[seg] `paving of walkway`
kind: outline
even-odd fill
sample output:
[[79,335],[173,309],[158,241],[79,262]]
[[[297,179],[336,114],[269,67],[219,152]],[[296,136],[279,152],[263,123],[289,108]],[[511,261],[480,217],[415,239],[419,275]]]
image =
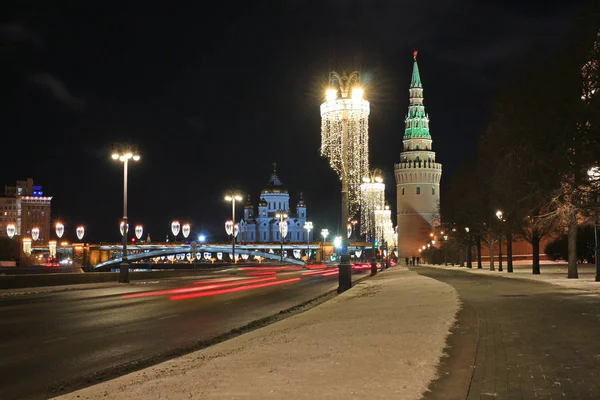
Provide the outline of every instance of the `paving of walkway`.
[[421,276],[402,267],[394,267],[360,283],[340,295],[305,312],[191,354],[59,397],[61,399],[197,399],[371,399],[420,399],[435,376],[449,330],[453,324],[459,303],[455,290],[447,284]]
[[447,344],[447,357],[443,358],[436,380],[430,386],[425,400],[483,399],[600,399],[600,339],[600,293],[594,285],[585,291],[577,280],[563,281],[562,266],[542,266],[542,276],[547,278],[529,277],[525,272],[510,274],[503,272],[452,267],[417,267],[411,268],[421,274],[452,285],[458,292],[462,305]]

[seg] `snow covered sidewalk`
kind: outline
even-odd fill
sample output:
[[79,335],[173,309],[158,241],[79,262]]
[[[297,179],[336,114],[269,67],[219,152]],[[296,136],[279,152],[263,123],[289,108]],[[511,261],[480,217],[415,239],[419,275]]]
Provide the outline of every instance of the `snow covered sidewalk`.
[[435,376],[437,366],[445,346],[445,340],[459,307],[459,300],[455,291],[451,286],[417,274],[402,267],[394,267],[376,276],[362,281],[346,292],[305,312],[191,354],[59,397],[59,399],[248,399],[419,399]]

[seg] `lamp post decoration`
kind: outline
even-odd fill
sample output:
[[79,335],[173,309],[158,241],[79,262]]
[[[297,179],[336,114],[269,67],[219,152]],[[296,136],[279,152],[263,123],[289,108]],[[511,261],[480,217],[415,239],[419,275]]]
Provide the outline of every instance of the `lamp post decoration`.
[[[370,103],[363,98],[363,89],[359,87],[360,75],[357,70],[349,74],[343,73],[331,72],[329,78],[330,87],[326,92],[326,101],[320,105],[321,123],[321,155],[328,158],[332,169],[338,174],[341,182],[341,225],[338,230],[343,231],[351,217],[355,215],[359,207],[360,201],[360,186],[363,177],[368,174],[368,118],[370,111]],[[351,268],[347,251],[347,238],[342,237],[342,242],[340,250],[341,260],[339,267],[339,292],[351,288]]]
[[13,225],[12,223],[7,225],[6,230],[8,237],[11,239],[15,236],[16,232],[16,228],[14,224]]
[[187,224],[187,223],[182,226],[181,230],[185,240],[186,239],[187,239],[191,231],[191,229],[190,224]]
[[113,160],[118,160],[123,163],[123,215],[122,220],[124,224],[124,232],[122,240],[123,247],[122,254],[123,252],[122,261],[120,267],[119,282],[124,283],[129,283],[129,268],[127,248],[128,219],[127,212],[127,205],[128,195],[127,191],[128,187],[128,168],[130,160],[136,162],[140,160],[140,156],[138,153],[136,148],[132,146],[125,146],[120,149],[113,149],[113,152],[111,156]]
[[84,226],[78,226],[76,229],[76,235],[79,241],[80,239],[80,242],[83,238],[85,233],[85,229]]
[[225,226],[227,234],[231,235],[232,245],[232,252],[231,257],[234,263],[236,263],[237,259],[235,256],[235,245],[236,237],[239,231],[237,224],[235,224],[235,206],[236,202],[242,201],[242,195],[231,193],[225,196],[225,200],[231,202],[232,206],[232,217],[231,221],[227,221]]
[[275,215],[279,220],[279,227],[281,246],[281,254],[280,261],[283,262],[283,247],[284,239],[287,235],[288,231],[288,225],[286,220],[285,222],[285,218],[287,218],[287,214],[282,212],[280,212]]
[[55,231],[56,235],[59,239],[62,238],[65,229],[64,224],[63,224],[59,222],[55,224]]
[[33,240],[33,241],[37,241],[39,237],[40,232],[39,228],[35,227],[31,229],[31,236]]
[[173,221],[171,224],[171,231],[175,238],[175,242],[177,237],[180,231],[181,226],[179,221]]
[[324,261],[324,245],[326,241],[326,239],[329,234],[329,230],[326,228],[325,228],[321,230],[321,234],[323,238],[323,245],[321,246],[322,252],[321,256],[321,260]]
[[137,225],[135,228],[135,235],[138,240],[140,240],[143,234],[143,226],[141,225]]
[[310,233],[313,228],[313,223],[310,221],[306,221],[304,224],[304,228],[307,232],[307,253],[306,251],[307,259],[307,265],[310,260]]
[[120,224],[120,232],[122,236],[126,236],[127,234],[129,229],[129,225],[126,221],[122,221]]
[[383,172],[379,169],[375,169],[369,174],[371,175],[363,177],[363,182],[360,186],[361,199],[360,203],[361,233],[372,239],[376,237],[376,223],[375,210],[384,208],[385,198],[384,199],[385,185],[383,182]]

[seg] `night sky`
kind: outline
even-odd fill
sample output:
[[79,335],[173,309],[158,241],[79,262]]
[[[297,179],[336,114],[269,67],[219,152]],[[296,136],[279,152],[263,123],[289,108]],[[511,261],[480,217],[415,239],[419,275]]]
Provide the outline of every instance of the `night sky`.
[[325,226],[332,230],[339,219],[340,181],[320,154],[320,110],[329,70],[361,70],[366,97],[371,103],[370,130],[371,166],[384,170],[388,201],[395,208],[394,162],[399,162],[414,48],[419,50],[419,64],[436,159],[443,164],[442,198],[448,179],[459,162],[474,153],[477,137],[487,125],[489,104],[508,68],[533,49],[552,48],[564,38],[580,0],[555,1],[541,8],[536,0],[507,1],[449,0],[423,1],[315,1],[289,0],[244,2],[182,2],[180,8],[169,2],[82,2],[11,2],[22,8],[3,11],[0,32],[2,95],[0,184],[10,184],[32,176],[53,199],[53,216],[65,221],[67,238],[74,239],[76,224],[86,224],[89,241],[118,241],[118,224],[122,214],[122,165],[110,158],[112,144],[127,141],[139,146],[142,160],[130,168],[129,217],[132,225],[142,223],[155,241],[163,241],[173,219],[191,222],[194,234],[202,232],[214,240],[225,239],[223,222],[231,217],[231,206],[222,199],[227,190],[236,189],[256,203],[276,161],[279,177],[290,190],[292,209],[303,191],[310,218],[318,231]]

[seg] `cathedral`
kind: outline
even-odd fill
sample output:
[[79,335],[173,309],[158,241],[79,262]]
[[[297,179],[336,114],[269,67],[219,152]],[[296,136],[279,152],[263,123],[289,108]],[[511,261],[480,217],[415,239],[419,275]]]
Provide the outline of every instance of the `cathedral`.
[[274,168],[268,184],[262,189],[257,212],[249,196],[243,212],[243,218],[239,223],[238,241],[242,243],[279,243],[281,239],[279,228],[280,218],[276,216],[284,213],[288,226],[288,232],[283,242],[290,243],[307,243],[309,234],[311,240],[313,235],[305,230],[304,225],[307,220],[306,205],[301,194],[294,215],[290,210],[290,196],[287,188],[283,185],[276,172],[276,164],[274,163]]
[[418,256],[418,249],[429,240],[429,235],[439,220],[439,207],[440,197],[439,188],[442,172],[442,165],[436,162],[435,153],[432,148],[432,140],[429,129],[429,118],[425,111],[423,100],[423,90],[417,60],[417,54],[415,50],[411,82],[409,90],[410,98],[408,111],[405,121],[405,128],[403,140],[403,150],[400,154],[400,163],[395,164],[395,176],[397,187],[397,218],[398,254],[399,258]]

